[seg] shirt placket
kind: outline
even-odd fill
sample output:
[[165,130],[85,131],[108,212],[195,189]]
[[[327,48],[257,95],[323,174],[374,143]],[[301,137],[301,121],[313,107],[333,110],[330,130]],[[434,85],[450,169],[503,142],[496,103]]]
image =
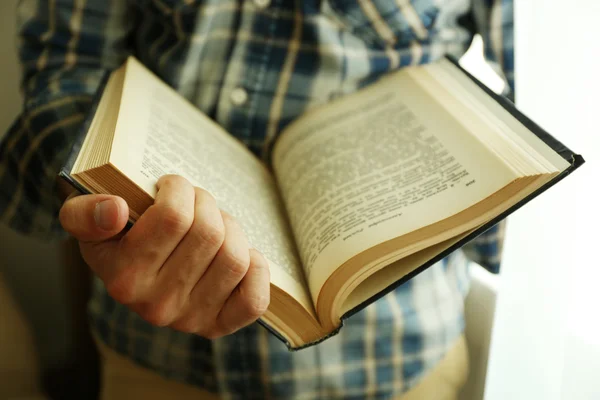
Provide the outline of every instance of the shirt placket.
[[217,106],[216,118],[217,122],[233,135],[249,146],[253,150],[259,149],[264,135],[263,122],[268,120],[269,110],[259,106],[259,96],[272,91],[269,86],[274,81],[267,78],[267,71],[275,71],[280,69],[271,62],[270,55],[272,51],[275,29],[279,21],[277,17],[279,10],[277,2],[286,0],[253,0],[243,2],[238,31],[233,33],[235,37],[230,59],[227,66]]

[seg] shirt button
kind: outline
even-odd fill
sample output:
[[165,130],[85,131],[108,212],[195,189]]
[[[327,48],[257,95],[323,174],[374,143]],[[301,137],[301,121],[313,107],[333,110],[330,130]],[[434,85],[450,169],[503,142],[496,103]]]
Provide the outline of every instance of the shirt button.
[[253,0],[256,7],[260,9],[264,9],[268,7],[270,5],[271,1],[272,0]]
[[247,102],[248,98],[248,93],[243,88],[239,87],[233,89],[230,94],[230,99],[232,103],[236,106],[241,106]]

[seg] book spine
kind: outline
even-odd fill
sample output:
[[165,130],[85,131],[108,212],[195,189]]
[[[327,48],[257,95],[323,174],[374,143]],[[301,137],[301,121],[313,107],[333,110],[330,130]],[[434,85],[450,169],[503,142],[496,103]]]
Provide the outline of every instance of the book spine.
[[[92,103],[81,126],[80,125],[66,161],[59,173],[59,176],[64,179],[70,184],[80,191],[83,187],[79,185],[72,179],[71,174],[72,169],[90,127],[106,85],[112,71],[106,71],[101,80],[92,100]],[[87,190],[84,189],[84,193],[88,193]]]

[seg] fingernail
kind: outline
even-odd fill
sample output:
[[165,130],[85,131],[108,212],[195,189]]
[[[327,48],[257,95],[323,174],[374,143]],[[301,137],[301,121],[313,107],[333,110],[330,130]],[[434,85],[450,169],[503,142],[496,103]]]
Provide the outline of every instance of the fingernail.
[[104,200],[104,201],[97,203],[94,212],[94,217],[96,225],[100,228],[104,230],[109,230],[113,229],[117,219],[119,211],[118,206],[114,200]]

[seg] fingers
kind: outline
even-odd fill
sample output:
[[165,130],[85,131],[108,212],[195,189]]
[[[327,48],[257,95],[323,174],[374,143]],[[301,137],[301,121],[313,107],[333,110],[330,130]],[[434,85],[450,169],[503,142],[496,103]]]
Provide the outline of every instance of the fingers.
[[194,222],[194,209],[195,195],[193,186],[183,177],[172,175],[167,175],[160,178],[157,183],[157,192],[154,204],[147,209],[129,231],[121,240],[121,252],[120,257],[124,267],[140,268],[155,276],[160,268],[187,233]]
[[201,277],[217,254],[225,239],[225,226],[220,211],[214,198],[206,190],[195,188],[195,199],[194,222],[186,235],[166,262],[159,272],[159,282],[169,286],[176,286],[188,295]]
[[218,317],[217,323],[223,330],[219,333],[226,334],[231,333],[255,321],[265,313],[270,303],[270,274],[268,262],[256,249],[250,249],[250,266],[244,278],[226,302]]
[[157,193],[154,204],[147,209],[129,231],[120,239],[116,264],[112,269],[106,268],[106,274],[103,278],[108,292],[116,300],[122,303],[133,307],[148,299],[154,289],[154,284],[160,268],[187,233],[193,222],[194,216],[194,187],[184,178],[172,175],[168,175],[160,178],[157,183]]
[[225,228],[225,240],[216,255],[206,272],[201,279],[196,285],[191,294],[192,302],[197,303],[206,315],[216,316],[229,296],[246,274],[250,265],[249,244],[241,227],[228,213],[221,212],[222,217]]
[[65,202],[60,211],[59,215],[59,219],[64,229],[73,236],[80,241],[87,242],[99,242],[108,239],[120,232],[125,226],[128,220],[129,210],[126,202],[121,197],[106,195],[83,195],[70,198]]
[[185,321],[185,325],[191,325],[194,332],[205,332],[213,330],[216,318],[228,298],[245,275],[250,265],[249,244],[243,231],[235,219],[225,212],[221,212],[225,233],[224,241],[211,261],[209,266],[188,295],[188,304],[187,309],[183,316],[183,320],[191,319],[191,321]]
[[129,214],[126,202],[119,197],[103,195],[78,196],[67,200],[60,213],[60,219],[65,229],[79,239],[83,257],[92,269],[104,282],[108,293],[119,302],[128,306],[151,324],[165,326],[211,338],[230,333],[254,321],[264,313],[269,303],[270,276],[267,262],[256,250],[252,250],[241,227],[232,216],[219,210],[215,199],[205,191],[194,187],[184,178],[176,176],[164,176],[158,181],[155,201],[128,232],[117,236],[124,229]]
[[[184,238],[159,271],[156,283],[157,291],[152,294],[153,299],[163,299],[174,309],[181,309],[188,306],[191,291],[204,274],[224,243],[225,237],[225,226],[219,209],[214,198],[203,189],[195,188],[195,212],[194,223]],[[174,318],[178,316],[173,313],[168,313]]]
[[270,275],[267,261],[258,251],[249,248],[249,244],[238,223],[227,213],[222,212],[226,233],[224,242],[216,256],[189,296],[189,302],[183,313],[172,323],[171,327],[185,332],[194,333],[207,338],[216,338],[233,332],[253,322],[265,312],[269,304],[270,296]]

